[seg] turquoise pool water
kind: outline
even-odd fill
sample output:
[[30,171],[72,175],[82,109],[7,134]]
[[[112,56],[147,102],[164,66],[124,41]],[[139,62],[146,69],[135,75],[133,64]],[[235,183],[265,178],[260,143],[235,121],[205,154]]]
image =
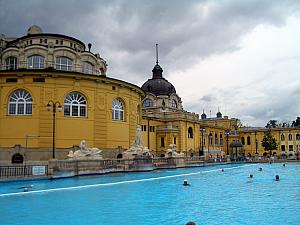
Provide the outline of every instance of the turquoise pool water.
[[[214,166],[168,170],[159,170],[151,172],[137,173],[120,173],[97,176],[88,176],[65,179],[11,182],[0,183],[0,225],[50,225],[54,224],[87,225],[144,225],[177,225],[184,224],[189,221],[193,221],[197,224],[257,224],[261,225],[268,224],[276,225],[289,224],[295,225],[300,224],[300,164],[288,163],[285,168],[280,164],[258,164]],[[24,193],[19,187],[33,185],[29,192]],[[191,186],[182,186],[184,178],[188,180]],[[276,174],[280,175],[280,181],[274,180]],[[254,174],[254,179],[248,178],[250,174]],[[259,167],[264,168],[260,173]],[[224,167],[224,172],[220,171]]]

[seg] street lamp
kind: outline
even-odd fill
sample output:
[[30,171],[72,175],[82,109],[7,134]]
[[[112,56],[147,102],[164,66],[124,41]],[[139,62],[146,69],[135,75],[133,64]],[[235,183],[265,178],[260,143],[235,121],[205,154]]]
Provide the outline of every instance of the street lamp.
[[50,100],[47,105],[47,111],[50,111],[51,110],[51,106],[52,106],[53,118],[53,122],[52,139],[52,158],[55,159],[55,119],[56,113],[56,109],[57,107],[59,112],[63,111],[62,110],[62,106],[61,103],[57,101],[55,102],[51,100]]
[[230,133],[229,134],[229,130],[227,130],[225,131],[226,139],[226,143],[227,147],[226,151],[227,149],[226,154],[229,155],[229,142],[228,138]]
[[[204,135],[206,130],[204,129],[206,128],[201,128],[202,139],[202,143],[201,148],[202,154],[204,154]],[[201,154],[200,149],[199,148],[199,158]]]

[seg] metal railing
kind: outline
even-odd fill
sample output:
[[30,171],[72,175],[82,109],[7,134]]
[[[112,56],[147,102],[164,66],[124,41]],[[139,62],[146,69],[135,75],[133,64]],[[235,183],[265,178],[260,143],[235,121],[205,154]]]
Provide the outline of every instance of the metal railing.
[[58,71],[68,71],[77,72],[94,75],[102,75],[103,73],[102,71],[94,69],[85,69],[83,65],[76,64],[70,65],[64,65],[60,63],[56,63],[52,61],[45,61],[41,63],[34,63],[33,66],[27,63],[29,62],[26,61],[20,61],[16,64],[4,65],[0,65],[0,70],[4,70],[13,71],[19,69],[28,69],[32,70],[32,69],[36,70],[47,69],[52,69]]
[[44,167],[45,169],[45,175],[49,174],[48,173],[48,165],[25,165],[15,166],[11,165],[13,166],[0,166],[0,179],[3,178],[23,177],[26,177],[35,176],[34,172],[34,168],[40,166]]

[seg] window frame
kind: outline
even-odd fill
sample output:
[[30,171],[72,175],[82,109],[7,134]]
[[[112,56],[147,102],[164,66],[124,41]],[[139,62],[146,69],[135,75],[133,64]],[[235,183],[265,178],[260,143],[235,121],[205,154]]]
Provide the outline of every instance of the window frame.
[[153,107],[153,100],[149,98],[145,98],[142,103],[142,107],[144,108],[148,108]]
[[[73,59],[70,58],[65,56],[57,56],[55,60],[55,68],[56,70],[69,71],[73,71]],[[61,62],[64,60],[66,60],[65,62]]]
[[178,108],[178,105],[176,100],[174,98],[171,103],[171,106],[174,108]]
[[[8,115],[13,116],[31,116],[32,114],[32,109],[33,99],[31,94],[27,91],[23,89],[17,89],[10,94],[8,101]],[[12,101],[12,99],[15,99],[15,101]]]
[[123,101],[119,98],[115,98],[112,102],[112,120],[115,121],[124,121],[125,115],[125,105]]
[[193,129],[194,128],[190,127],[188,129],[188,138],[193,139]]
[[17,68],[17,64],[18,60],[17,57],[11,56],[10,56],[6,58],[5,61],[5,68],[8,70],[16,70]]
[[[28,69],[44,69],[45,67],[45,57],[41,55],[35,54],[34,55],[28,56],[27,59],[27,65]],[[37,60],[37,62],[34,61]]]
[[67,117],[78,118],[82,118],[87,117],[87,101],[85,96],[79,92],[73,91],[74,92],[70,92],[64,99],[64,116]]
[[[83,64],[83,73],[89,74],[93,74],[94,72],[94,66],[91,62],[87,61],[84,61]],[[91,68],[86,68],[89,67]]]

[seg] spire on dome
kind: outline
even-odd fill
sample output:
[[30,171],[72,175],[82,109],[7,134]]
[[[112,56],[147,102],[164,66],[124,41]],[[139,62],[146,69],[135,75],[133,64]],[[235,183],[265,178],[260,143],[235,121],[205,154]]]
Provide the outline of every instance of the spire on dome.
[[216,113],[217,118],[222,118],[222,112],[221,114],[220,110],[218,105],[218,110],[217,115]]
[[164,77],[162,75],[163,69],[161,68],[159,64],[158,53],[158,44],[156,44],[156,64],[153,69],[152,71],[153,73],[153,78],[160,78]]
[[204,110],[203,108],[203,112],[201,116],[201,119],[206,119],[207,117],[207,116],[204,111]]

